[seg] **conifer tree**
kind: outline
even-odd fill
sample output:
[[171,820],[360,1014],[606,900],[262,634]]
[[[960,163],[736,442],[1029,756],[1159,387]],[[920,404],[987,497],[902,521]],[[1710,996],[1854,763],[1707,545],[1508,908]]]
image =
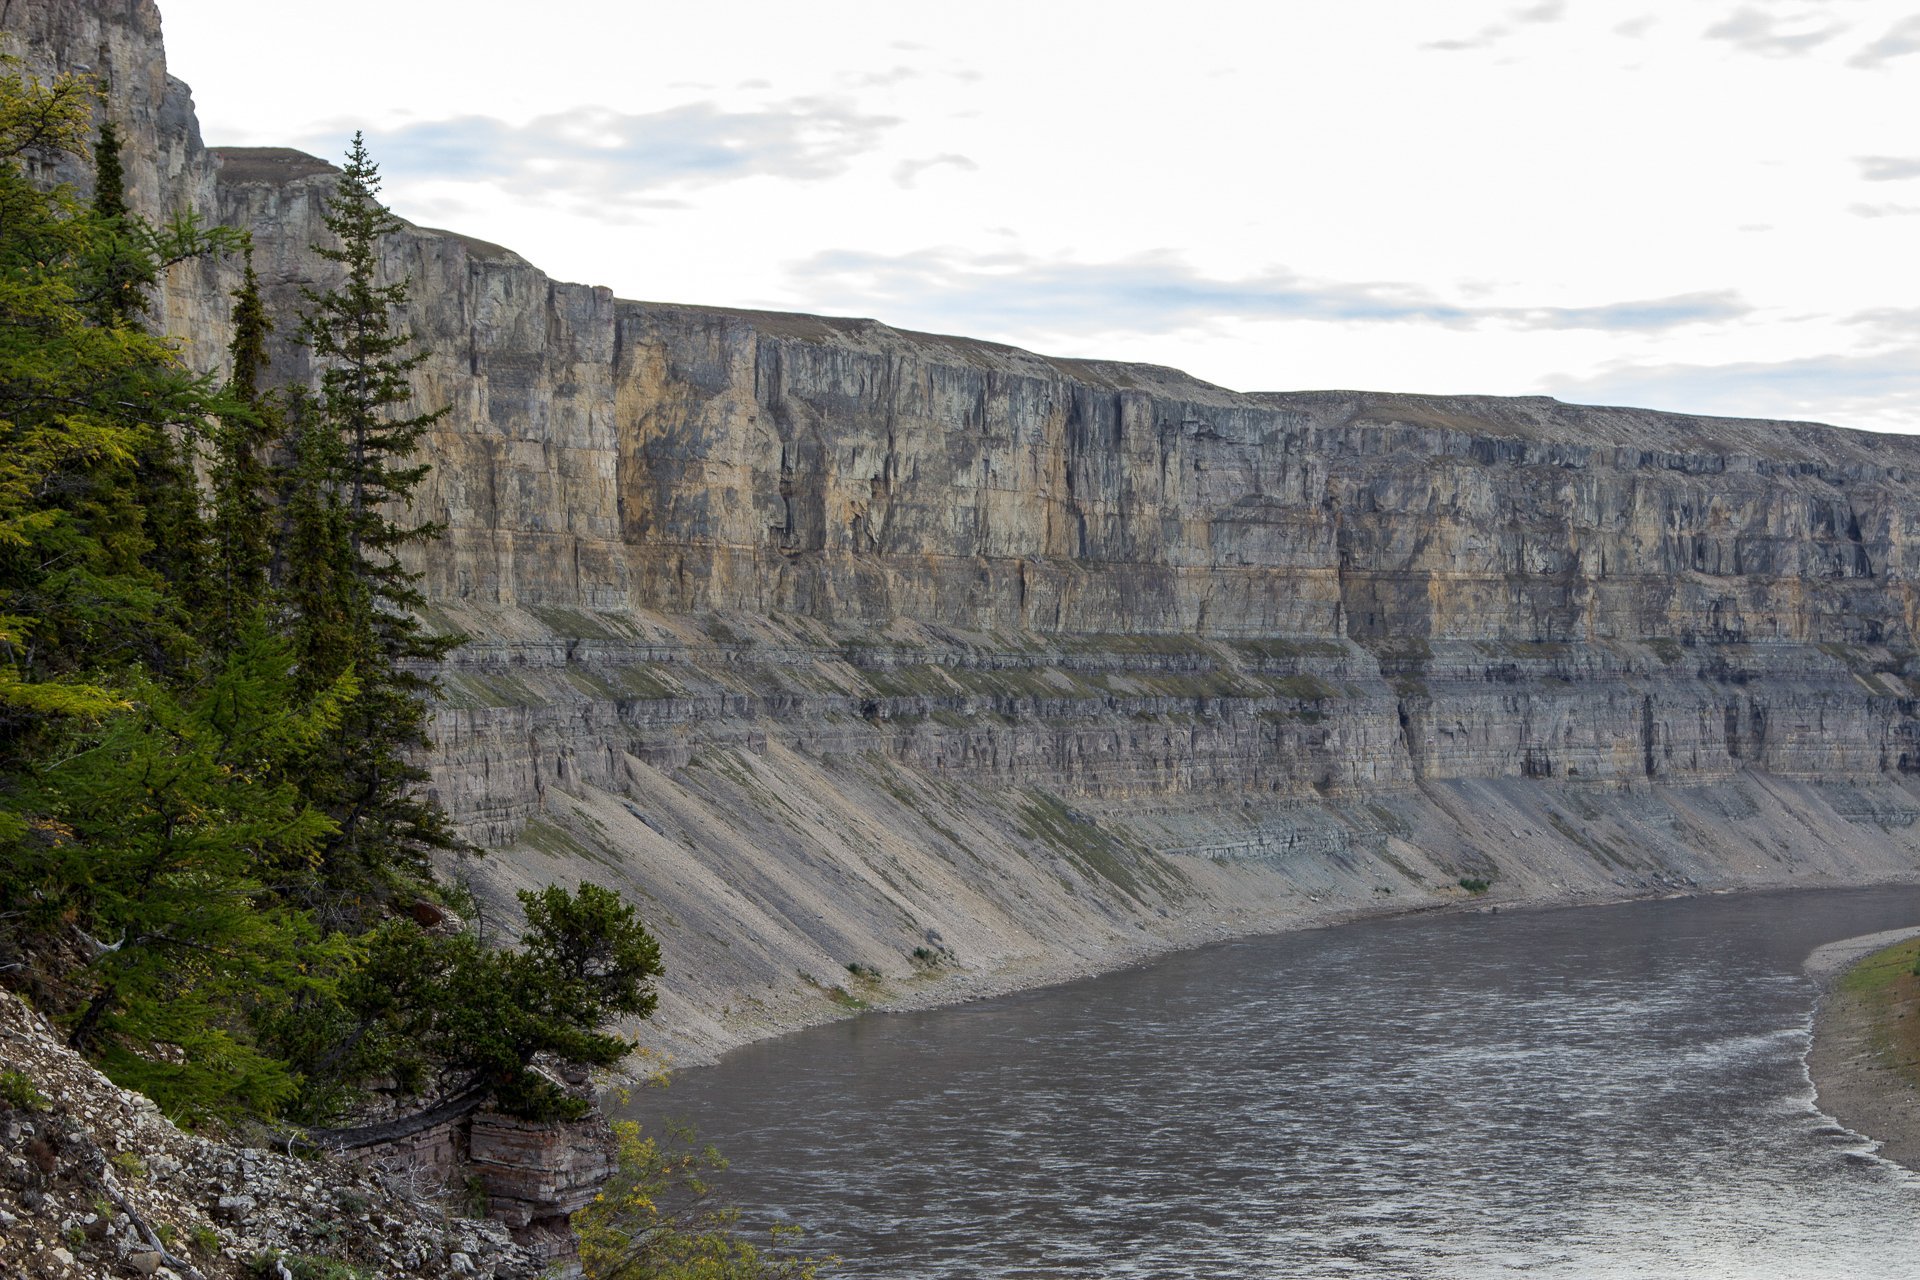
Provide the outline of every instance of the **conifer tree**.
[[117,128],[110,118],[100,125],[94,153],[95,169],[95,188],[92,206],[94,213],[101,218],[109,220],[126,216],[129,211],[125,201],[124,176]]
[[350,669],[361,689],[315,778],[317,797],[340,824],[322,865],[329,890],[363,889],[379,900],[383,878],[424,878],[428,850],[459,847],[443,813],[416,793],[426,774],[412,759],[428,745],[426,700],[434,685],[415,665],[443,657],[460,638],[429,635],[414,612],[425,600],[401,558],[403,549],[439,535],[440,526],[397,519],[429,468],[415,457],[420,441],[447,410],[413,411],[411,374],[427,357],[403,323],[409,281],[380,282],[380,246],[402,224],[379,201],[380,178],[361,134],[355,133],[324,220],[337,244],[315,246],[316,252],[342,269],[342,281],[329,291],[306,289],[300,336],[322,371],[318,390],[294,425],[295,455],[287,566],[301,612],[302,661],[318,680]]
[[[284,429],[278,403],[262,393],[259,383],[268,363],[266,340],[273,327],[264,307],[250,247],[246,250],[243,283],[234,291],[233,336],[229,345],[231,372],[225,389],[229,403],[215,427],[210,478],[212,488],[210,637],[218,653],[230,652],[248,619],[263,608],[273,546],[270,501],[274,480],[264,454]],[[322,686],[314,683],[307,692],[318,692]]]
[[[41,87],[0,64],[0,451],[0,975],[31,990],[119,1080],[149,1088],[169,1107],[271,1106],[290,1089],[290,1077],[254,1040],[249,1009],[297,980],[291,953],[318,938],[304,914],[274,901],[261,876],[274,863],[299,860],[330,828],[287,782],[275,761],[301,752],[335,721],[337,700],[291,703],[291,655],[261,632],[220,669],[207,674],[183,624],[185,583],[170,579],[156,551],[150,477],[140,466],[216,409],[209,382],[183,369],[172,346],[137,323],[139,308],[104,304],[110,279],[154,279],[168,257],[220,251],[233,241],[183,220],[160,232],[127,215],[81,204],[69,189],[37,190],[19,160],[26,147],[83,150],[90,93],[73,79]],[[112,164],[103,164],[105,205],[113,206]],[[132,265],[118,278],[102,267],[118,260]]]

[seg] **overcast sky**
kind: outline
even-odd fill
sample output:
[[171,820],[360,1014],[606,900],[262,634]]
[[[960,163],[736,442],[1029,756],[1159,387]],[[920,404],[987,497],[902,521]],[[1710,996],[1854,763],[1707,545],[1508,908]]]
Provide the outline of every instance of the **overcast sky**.
[[623,297],[873,316],[897,326],[990,338],[1046,352],[1167,363],[1239,391],[1330,387],[1530,395],[1920,432],[1920,2],[1333,0],[1158,4],[1048,0],[660,3],[649,0],[330,0],[324,9],[254,0],[161,0],[172,72],[190,82],[209,144],[294,145],[336,159],[353,128],[365,128],[397,213],[507,245],[559,278],[610,286]]

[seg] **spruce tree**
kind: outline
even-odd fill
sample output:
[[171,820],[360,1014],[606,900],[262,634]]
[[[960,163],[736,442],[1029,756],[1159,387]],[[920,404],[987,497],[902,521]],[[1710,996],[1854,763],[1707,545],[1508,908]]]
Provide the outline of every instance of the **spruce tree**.
[[317,392],[296,421],[287,572],[300,603],[302,660],[316,679],[351,670],[361,686],[328,755],[315,763],[316,796],[340,824],[321,867],[330,896],[359,891],[377,901],[393,888],[393,878],[425,880],[429,850],[461,846],[440,810],[417,793],[427,774],[413,760],[428,747],[427,699],[435,686],[417,665],[442,658],[460,639],[429,634],[414,612],[425,601],[401,551],[439,535],[440,526],[399,519],[429,467],[415,458],[421,440],[448,410],[413,411],[411,375],[427,357],[403,322],[409,281],[381,281],[380,244],[403,224],[379,202],[380,178],[361,134],[355,133],[324,220],[336,243],[314,249],[343,272],[337,287],[307,291],[299,335],[322,372]]
[[264,307],[250,247],[246,250],[243,283],[234,292],[233,335],[228,348],[232,366],[225,392],[230,403],[221,414],[213,434],[211,548],[209,638],[218,653],[230,652],[249,618],[263,610],[273,545],[270,502],[274,479],[264,455],[284,431],[279,405],[258,385],[268,363],[266,340],[273,327]]
[[125,198],[123,169],[117,127],[108,118],[100,125],[95,148],[95,188],[92,207],[95,214],[104,219],[122,218],[129,213]]

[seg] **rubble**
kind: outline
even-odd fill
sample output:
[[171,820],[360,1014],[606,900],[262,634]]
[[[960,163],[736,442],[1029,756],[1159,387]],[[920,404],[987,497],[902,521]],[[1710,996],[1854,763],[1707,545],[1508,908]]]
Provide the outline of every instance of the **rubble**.
[[260,1276],[342,1279],[465,1277],[528,1280],[542,1272],[544,1252],[518,1246],[501,1223],[461,1217],[461,1206],[429,1192],[438,1183],[402,1160],[308,1156],[237,1146],[180,1130],[143,1096],[118,1088],[63,1044],[44,1019],[11,994],[0,994],[0,1203],[0,1277],[10,1280],[152,1275],[160,1280],[216,1280]]

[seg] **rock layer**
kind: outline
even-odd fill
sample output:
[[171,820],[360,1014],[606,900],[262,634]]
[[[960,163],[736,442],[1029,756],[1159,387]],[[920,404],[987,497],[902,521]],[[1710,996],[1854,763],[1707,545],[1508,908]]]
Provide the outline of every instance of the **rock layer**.
[[[412,226],[384,246],[385,271],[413,281],[409,322],[432,353],[415,381],[421,406],[448,405],[415,510],[449,531],[418,558],[432,621],[474,637],[446,663],[433,784],[459,822],[494,853],[464,873],[506,911],[512,886],[592,877],[646,902],[673,967],[660,1027],[697,1052],[862,1004],[935,1000],[1105,964],[1214,933],[1470,898],[1544,902],[1723,886],[1910,877],[1920,850],[1914,581],[1920,442],[1806,424],[1718,419],[1520,399],[1358,393],[1236,394],[1164,368],[1061,359],[859,320],[622,301],[605,289],[555,282],[508,249]],[[313,277],[331,166],[284,149],[200,149],[183,88],[165,78],[151,3],[51,0],[24,16],[35,64],[111,66],[116,119],[159,160],[136,172],[136,195],[250,229],[272,301],[284,315]],[[236,263],[176,270],[159,314],[202,368],[220,365]],[[290,382],[310,373],[283,323],[273,369]]]

